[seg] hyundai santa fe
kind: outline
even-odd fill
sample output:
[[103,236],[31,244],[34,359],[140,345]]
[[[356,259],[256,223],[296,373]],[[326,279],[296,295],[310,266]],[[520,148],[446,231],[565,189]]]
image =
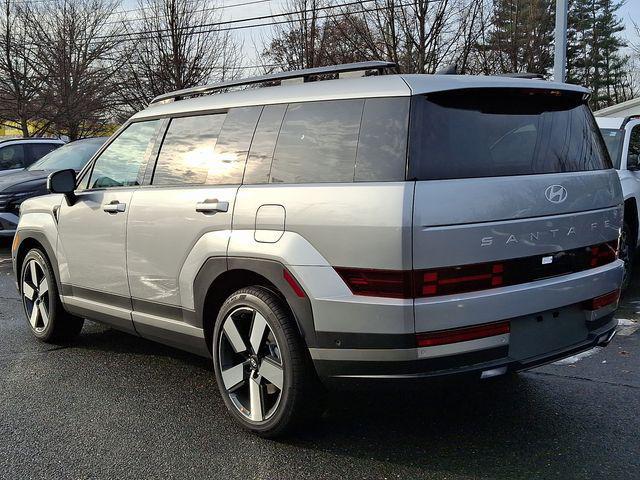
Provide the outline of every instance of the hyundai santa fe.
[[520,78],[443,75],[386,75],[387,62],[369,62],[270,75],[175,92],[158,97],[145,110],[134,115],[97,153],[78,176],[66,169],[49,176],[49,195],[24,201],[11,255],[32,335],[45,342],[66,341],[80,332],[85,317],[127,332],[212,358],[218,387],[230,414],[247,429],[267,437],[282,434],[319,413],[325,387],[349,381],[404,382],[461,374],[486,378],[526,369],[609,342],[615,331],[622,263],[616,256],[623,217],[621,187],[581,87]]

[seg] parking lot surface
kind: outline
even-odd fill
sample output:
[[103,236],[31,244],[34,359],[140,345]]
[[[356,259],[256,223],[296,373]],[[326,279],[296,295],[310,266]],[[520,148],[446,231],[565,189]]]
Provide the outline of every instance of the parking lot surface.
[[210,361],[88,322],[74,345],[53,347],[31,338],[11,271],[8,243],[0,244],[0,479],[169,478],[280,479],[360,478],[491,479],[572,478],[640,478],[640,334],[636,320],[640,306],[640,274],[618,314],[623,325],[611,345],[500,381],[425,386],[419,390],[333,392],[328,411],[317,424],[293,437],[278,441],[264,440],[242,431],[230,418],[218,393]]

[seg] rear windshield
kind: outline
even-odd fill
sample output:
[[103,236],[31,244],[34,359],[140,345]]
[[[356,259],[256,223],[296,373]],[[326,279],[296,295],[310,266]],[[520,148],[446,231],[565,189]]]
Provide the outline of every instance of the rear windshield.
[[581,94],[563,91],[512,89],[469,89],[436,93],[414,98],[411,110],[410,165],[408,178],[417,180],[448,179],[538,174],[595,170],[611,168],[611,163],[596,123]]
[[601,132],[610,157],[615,167],[620,169],[622,145],[624,138],[625,129],[601,129]]

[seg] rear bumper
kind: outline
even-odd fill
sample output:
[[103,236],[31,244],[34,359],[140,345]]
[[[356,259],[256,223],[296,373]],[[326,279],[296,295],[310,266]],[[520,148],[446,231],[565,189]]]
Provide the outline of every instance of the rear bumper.
[[19,218],[18,216],[12,213],[4,212],[0,212],[0,237],[13,237],[15,233],[18,224]]
[[[405,380],[464,375],[481,378],[529,369],[564,358],[595,347],[607,345],[615,333],[618,322],[613,316],[613,311],[593,320],[585,320],[588,330],[586,339],[525,358],[514,358],[507,340],[504,344],[455,354],[407,360],[402,357],[411,356],[420,357],[420,352],[426,348],[407,349],[393,360],[389,351],[378,360],[373,360],[373,354],[366,360],[347,359],[345,355],[339,360],[333,359],[312,350],[312,355],[317,372],[324,380]],[[612,310],[606,307],[602,311]]]

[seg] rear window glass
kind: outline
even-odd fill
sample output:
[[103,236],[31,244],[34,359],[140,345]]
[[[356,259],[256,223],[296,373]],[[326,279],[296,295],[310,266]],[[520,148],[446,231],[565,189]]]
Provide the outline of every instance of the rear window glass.
[[411,124],[410,169],[409,177],[421,180],[521,175],[583,171],[611,168],[609,157],[592,114],[579,93],[539,90],[508,89],[471,89],[417,96],[413,99]]
[[271,170],[271,183],[311,183],[334,182],[353,182],[356,153],[364,100],[324,101],[290,104],[287,109],[277,142]]

